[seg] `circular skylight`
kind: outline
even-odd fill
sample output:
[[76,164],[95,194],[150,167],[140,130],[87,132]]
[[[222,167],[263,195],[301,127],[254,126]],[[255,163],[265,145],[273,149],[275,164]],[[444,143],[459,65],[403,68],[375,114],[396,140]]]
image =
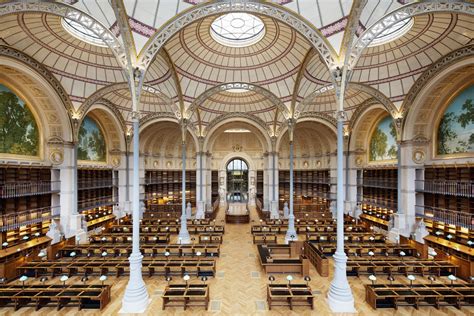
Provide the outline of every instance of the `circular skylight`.
[[368,46],[371,47],[381,45],[395,40],[401,37],[405,34],[410,30],[414,23],[414,18],[408,18],[394,24],[381,32],[378,36],[374,38]]
[[106,47],[107,46],[101,38],[91,30],[80,24],[72,20],[67,18],[62,18],[62,24],[65,30],[73,36],[81,40],[93,45]]
[[259,41],[265,35],[265,27],[263,21],[255,15],[244,13],[229,13],[219,17],[212,22],[211,27],[211,37],[218,42],[224,45],[232,47],[243,47],[252,45]]

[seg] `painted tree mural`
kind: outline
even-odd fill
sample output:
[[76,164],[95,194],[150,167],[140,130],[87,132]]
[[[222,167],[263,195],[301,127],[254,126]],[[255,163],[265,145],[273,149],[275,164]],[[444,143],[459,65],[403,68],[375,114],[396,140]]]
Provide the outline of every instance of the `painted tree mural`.
[[33,114],[23,100],[18,97],[15,93],[5,86],[0,84],[0,152],[2,153],[33,156],[37,156],[39,152],[39,134],[37,125]]
[[445,111],[438,127],[437,148],[437,153],[441,155],[474,152],[474,85],[464,90],[450,103]]
[[393,121],[390,116],[386,116],[379,122],[373,133],[370,141],[369,152],[369,161],[375,161],[392,160],[397,158],[396,129]]
[[98,125],[94,120],[89,117],[85,117],[79,131],[78,158],[79,160],[100,161],[106,161],[106,145],[104,136]]

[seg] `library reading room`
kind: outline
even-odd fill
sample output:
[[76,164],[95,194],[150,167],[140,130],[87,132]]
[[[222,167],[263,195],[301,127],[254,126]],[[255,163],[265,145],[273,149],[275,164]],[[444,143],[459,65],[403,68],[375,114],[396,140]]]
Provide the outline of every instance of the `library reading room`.
[[474,316],[474,0],[0,0],[0,316],[133,315],[230,316],[251,315]]

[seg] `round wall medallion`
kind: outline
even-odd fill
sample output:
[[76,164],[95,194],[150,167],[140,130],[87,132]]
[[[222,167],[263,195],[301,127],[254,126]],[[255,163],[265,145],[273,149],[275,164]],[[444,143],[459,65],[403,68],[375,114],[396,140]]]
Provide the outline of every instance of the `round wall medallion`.
[[53,150],[55,151],[51,151],[50,155],[50,159],[51,163],[57,165],[62,163],[64,159],[63,154],[62,152],[58,150]]
[[172,162],[171,161],[167,161],[166,163],[166,167],[169,168],[172,166]]
[[120,157],[113,157],[112,162],[112,166],[115,168],[119,167],[121,162],[121,161]]
[[361,157],[357,157],[356,156],[355,163],[357,166],[361,166],[363,163],[363,159]]
[[321,167],[322,164],[320,160],[317,160],[316,163],[316,167]]
[[153,167],[156,168],[158,167],[159,163],[156,159],[153,163]]
[[425,160],[425,154],[423,150],[421,149],[418,149],[414,150],[412,158],[415,163],[420,164],[424,162]]
[[303,163],[303,167],[306,168],[310,167],[309,166],[309,165],[308,161],[304,161]]

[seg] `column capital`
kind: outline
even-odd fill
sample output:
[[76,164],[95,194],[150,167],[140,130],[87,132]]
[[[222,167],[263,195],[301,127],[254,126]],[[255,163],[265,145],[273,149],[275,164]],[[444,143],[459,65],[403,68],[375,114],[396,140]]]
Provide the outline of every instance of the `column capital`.
[[337,111],[336,116],[337,121],[340,121],[345,122],[347,119],[347,115],[345,111]]

